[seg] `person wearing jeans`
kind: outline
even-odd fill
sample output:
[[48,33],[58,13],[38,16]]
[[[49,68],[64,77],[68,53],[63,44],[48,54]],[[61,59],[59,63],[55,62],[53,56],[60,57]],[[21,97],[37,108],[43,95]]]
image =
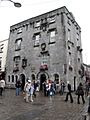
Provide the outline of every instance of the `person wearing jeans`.
[[15,85],[16,87],[16,95],[17,97],[20,93],[21,89],[21,83],[19,79],[18,82],[17,80]]

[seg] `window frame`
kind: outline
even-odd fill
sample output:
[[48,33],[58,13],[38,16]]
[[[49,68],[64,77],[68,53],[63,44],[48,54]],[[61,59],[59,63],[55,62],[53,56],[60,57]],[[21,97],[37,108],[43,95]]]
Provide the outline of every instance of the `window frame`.
[[[16,38],[15,45],[15,51],[21,50],[21,48],[22,38],[18,38],[17,40]],[[19,42],[20,40],[20,44]]]

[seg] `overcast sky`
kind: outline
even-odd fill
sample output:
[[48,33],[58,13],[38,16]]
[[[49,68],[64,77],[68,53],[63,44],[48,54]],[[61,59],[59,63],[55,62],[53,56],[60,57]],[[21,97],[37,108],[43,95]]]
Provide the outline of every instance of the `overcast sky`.
[[89,15],[90,7],[90,0],[14,0],[12,1],[19,2],[23,5],[22,6],[21,8],[15,8],[12,3],[8,2],[10,1],[5,1],[1,2],[1,0],[0,1],[0,40],[8,39],[9,38],[9,34],[10,26],[11,26],[17,23],[28,19],[35,16],[45,13],[58,8],[64,6],[66,6],[69,11],[72,12],[77,22],[81,28],[81,36],[83,52],[83,62],[86,64],[90,64],[90,46],[89,34],[90,22],[90,13]]

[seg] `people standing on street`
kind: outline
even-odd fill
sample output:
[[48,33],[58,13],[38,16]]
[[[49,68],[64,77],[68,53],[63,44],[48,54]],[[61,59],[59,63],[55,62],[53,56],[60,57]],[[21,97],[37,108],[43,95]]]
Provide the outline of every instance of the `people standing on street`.
[[36,92],[37,86],[38,86],[36,81],[34,79],[33,83],[34,89],[33,94],[36,99]]
[[61,80],[60,85],[60,92],[59,90],[60,95],[63,95],[64,93],[65,85],[64,81]]
[[43,86],[44,96],[46,96],[46,81],[44,81]]
[[5,82],[1,77],[0,84],[0,96],[2,96],[2,93],[5,87]]
[[50,88],[50,92],[49,93],[51,98],[55,93],[55,90],[53,84],[53,83],[52,81]]
[[15,85],[16,89],[16,95],[17,97],[20,93],[21,89],[21,84],[20,80],[17,80]]
[[77,99],[77,103],[80,104],[80,95],[82,98],[83,105],[85,103],[84,96],[84,89],[82,83],[79,83],[79,85],[77,89],[77,95],[78,95]]
[[30,101],[33,102],[33,98],[34,88],[34,84],[32,82],[31,84],[29,92],[30,90]]
[[30,91],[31,85],[31,80],[27,79],[29,80],[27,81],[24,87],[25,95],[24,100],[25,98],[26,102],[29,102]]
[[85,96],[88,96],[89,90],[89,84],[87,80],[85,83]]
[[72,84],[68,83],[67,87],[68,89],[68,93],[67,91],[65,102],[69,101],[68,100],[68,96],[70,96],[70,100],[72,104],[73,102],[73,98],[71,92],[72,92],[71,89],[71,85]]

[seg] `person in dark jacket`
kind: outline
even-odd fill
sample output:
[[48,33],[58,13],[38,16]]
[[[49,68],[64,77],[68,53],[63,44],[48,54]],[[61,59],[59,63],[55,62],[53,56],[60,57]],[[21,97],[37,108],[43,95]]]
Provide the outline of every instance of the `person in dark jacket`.
[[19,79],[18,82],[17,80],[15,85],[16,87],[16,95],[17,97],[20,93],[21,87],[21,83]]
[[69,84],[67,85],[68,91],[68,93],[67,91],[65,102],[69,101],[68,100],[68,96],[70,96],[70,100],[72,104],[73,102],[73,98],[71,92],[71,84]]
[[78,95],[77,99],[77,103],[80,104],[80,100],[79,100],[81,95],[83,104],[85,103],[84,96],[84,91],[82,83],[80,83],[77,89],[77,94],[78,92],[77,96]]

